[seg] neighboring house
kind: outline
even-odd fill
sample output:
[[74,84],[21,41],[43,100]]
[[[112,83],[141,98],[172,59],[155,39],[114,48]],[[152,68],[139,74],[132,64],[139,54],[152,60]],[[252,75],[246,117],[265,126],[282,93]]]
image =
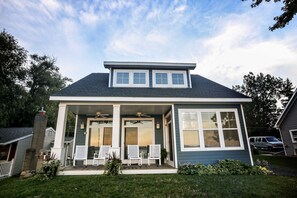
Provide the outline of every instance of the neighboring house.
[[[31,148],[31,145],[33,133],[33,128],[0,128],[0,162],[2,169],[5,165],[5,168],[12,165],[12,167],[10,175],[16,175],[20,173],[22,169],[27,149]],[[46,153],[50,152],[51,146],[51,142],[54,141],[55,134],[55,130],[50,127],[46,129],[44,141],[44,146],[42,152]],[[7,171],[6,172],[7,175]]]
[[279,129],[284,145],[285,153],[288,157],[289,156],[297,155],[297,88],[294,93],[285,108],[277,121],[275,126]]
[[109,61],[104,63],[105,68],[109,69],[109,73],[93,73],[67,87],[51,96],[50,100],[59,102],[59,108],[55,141],[52,151],[62,162],[64,158],[64,140],[67,116],[68,110],[76,114],[76,125],[74,141],[74,145],[86,145],[88,149],[88,157],[87,164],[91,164],[94,154],[101,145],[109,145],[120,149],[120,155],[123,163],[127,163],[127,144],[139,145],[143,158],[143,163],[147,163],[147,148],[149,144],[160,144],[168,153],[166,163],[171,166],[177,168],[180,163],[196,163],[211,164],[223,159],[237,159],[249,164],[253,163],[249,148],[242,104],[246,102],[251,102],[250,98],[201,76],[189,73],[196,68],[196,63],[168,63],[146,62],[117,62]]

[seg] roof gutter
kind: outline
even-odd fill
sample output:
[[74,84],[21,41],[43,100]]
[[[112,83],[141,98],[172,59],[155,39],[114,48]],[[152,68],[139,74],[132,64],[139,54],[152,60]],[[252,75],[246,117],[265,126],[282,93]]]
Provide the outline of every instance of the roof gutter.
[[174,98],[154,97],[91,97],[71,96],[50,96],[50,100],[52,101],[56,101],[83,102],[131,102],[174,102],[178,103],[182,102],[189,103],[197,102],[210,103],[208,102],[215,103],[225,103],[236,102],[240,103],[247,102],[252,102],[252,98]]

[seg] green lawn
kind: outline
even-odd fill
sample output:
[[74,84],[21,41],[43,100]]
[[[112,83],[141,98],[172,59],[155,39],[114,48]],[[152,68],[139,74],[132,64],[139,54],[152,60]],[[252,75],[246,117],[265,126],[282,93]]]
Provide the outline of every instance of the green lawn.
[[30,179],[24,180],[17,178],[12,178],[0,181],[0,197],[90,197],[178,197],[296,197],[297,187],[297,177],[269,176],[189,176],[173,174],[171,175],[121,175],[116,177],[100,176],[59,176],[50,181],[42,182]]

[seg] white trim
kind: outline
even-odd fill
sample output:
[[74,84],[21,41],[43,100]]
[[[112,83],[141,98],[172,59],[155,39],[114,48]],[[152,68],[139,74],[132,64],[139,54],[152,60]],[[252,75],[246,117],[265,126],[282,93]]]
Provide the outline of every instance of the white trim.
[[0,145],[5,145],[3,146],[19,141],[25,139],[29,137],[33,136],[33,134],[31,134],[24,136],[13,140],[7,141],[9,142],[0,143]]
[[171,108],[172,116],[172,125],[173,129],[172,131],[174,140],[173,141],[173,145],[174,149],[173,147],[174,152],[173,159],[174,157],[173,161],[174,159],[174,167],[177,168],[178,166],[177,153],[177,149],[176,142],[177,144],[176,133],[175,117],[175,115],[174,110],[175,112],[174,105],[173,103],[172,106],[172,110]]
[[[74,158],[74,156],[76,144],[75,145],[76,141],[77,131],[78,118],[78,114],[76,114],[75,123],[74,136],[73,143],[74,141],[72,151],[72,156],[71,156],[73,160]],[[85,126],[86,128],[86,125]]]
[[[172,70],[153,70],[152,73],[152,85],[153,87],[164,88],[188,88],[187,78],[186,71]],[[167,84],[156,84],[156,74],[158,73],[162,73],[167,74],[167,78],[168,82]],[[184,84],[173,84],[172,78],[172,74],[183,74],[183,78]]]
[[[180,138],[181,151],[183,152],[192,151],[215,151],[236,150],[244,150],[244,146],[243,141],[241,127],[239,120],[238,112],[236,108],[230,108],[226,109],[224,108],[220,108],[218,109],[178,109],[179,122]],[[182,115],[180,115],[184,112],[193,112],[197,113],[198,130],[199,136],[199,141],[200,145],[199,147],[191,148],[186,148],[184,147],[182,122]],[[213,112],[216,114],[218,126],[215,130],[217,130],[219,135],[220,147],[208,148],[205,147],[204,137],[203,132],[202,120],[201,113],[203,113],[204,112]],[[236,130],[238,131],[238,135],[239,141],[240,146],[236,147],[225,147],[223,132],[223,127],[222,129],[220,114],[222,112],[234,112],[235,114],[235,118],[237,126]]]
[[241,106],[242,117],[244,125],[245,134],[246,136],[246,141],[248,146],[249,154],[252,167],[254,165],[253,158],[251,152],[250,142],[249,141],[247,129],[245,119],[244,111],[241,103],[240,108]]
[[293,135],[292,132],[294,131],[295,132],[296,131],[297,133],[297,129],[293,129],[289,130],[292,142],[293,143],[297,143],[297,141],[294,141]]
[[287,156],[286,148],[284,142],[283,136],[281,131],[280,128],[275,128],[279,131],[283,144],[283,145],[285,156]]
[[[145,70],[135,69],[131,70],[125,69],[114,69],[113,72],[113,87],[127,87],[131,88],[136,87],[149,87],[149,70]],[[128,73],[129,77],[129,81],[128,84],[118,84],[117,81],[117,73],[123,73]],[[145,79],[146,83],[144,84],[134,84],[134,73],[145,73]]]
[[117,101],[126,102],[165,102],[163,101],[170,102],[208,102],[206,103],[214,102],[218,103],[231,102],[240,102],[238,103],[245,102],[252,102],[252,98],[178,98],[156,97],[92,97],[86,96],[88,97],[78,96],[50,96],[50,100],[55,101],[67,101],[71,102],[73,101],[78,102],[82,101],[83,102],[119,102]]
[[[122,174],[175,174],[177,173],[177,169],[133,169],[129,170],[122,170]],[[104,174],[104,170],[62,170],[58,172],[59,177],[60,176],[63,175],[102,175]]]
[[191,69],[195,69],[196,65],[196,63],[182,63],[164,62],[128,62],[110,61],[104,61],[104,64],[105,68],[110,68],[112,66],[160,66],[158,67],[162,66],[179,67],[190,67]]
[[108,87],[111,87],[111,68],[109,71],[109,76]]
[[188,68],[188,76],[189,84],[189,88],[192,88],[191,76],[190,71]]

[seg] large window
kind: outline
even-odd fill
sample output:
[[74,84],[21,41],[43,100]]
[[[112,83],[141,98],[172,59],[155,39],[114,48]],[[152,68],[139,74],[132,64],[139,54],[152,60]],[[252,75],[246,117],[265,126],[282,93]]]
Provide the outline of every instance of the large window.
[[150,144],[154,144],[154,130],[153,119],[149,118],[135,119],[128,119],[124,118],[123,121],[123,130],[122,134],[124,138],[122,140],[122,151],[124,155],[124,159],[127,159],[127,145],[139,145],[140,153],[141,154],[143,158],[147,158],[148,154],[148,147]]
[[291,138],[293,143],[297,143],[297,129],[293,129],[295,130],[290,130],[290,132]]
[[153,87],[157,87],[176,88],[186,88],[188,87],[187,82],[187,73],[186,71],[176,70],[153,70]]
[[110,120],[102,120],[94,119],[96,120],[91,120],[89,121],[88,140],[88,158],[93,158],[94,153],[98,153],[101,146],[104,145],[112,145],[112,121]]
[[241,132],[239,125],[238,115],[236,109],[179,109],[180,128],[181,150],[183,151],[206,150],[225,150],[244,149],[243,144]]
[[113,73],[113,86],[116,87],[147,87],[149,86],[148,79],[149,74],[148,70],[131,70],[119,69],[115,69]]
[[187,148],[200,147],[199,134],[198,124],[197,117],[197,113],[193,112],[186,112],[182,113],[183,136],[184,142],[184,147]]

